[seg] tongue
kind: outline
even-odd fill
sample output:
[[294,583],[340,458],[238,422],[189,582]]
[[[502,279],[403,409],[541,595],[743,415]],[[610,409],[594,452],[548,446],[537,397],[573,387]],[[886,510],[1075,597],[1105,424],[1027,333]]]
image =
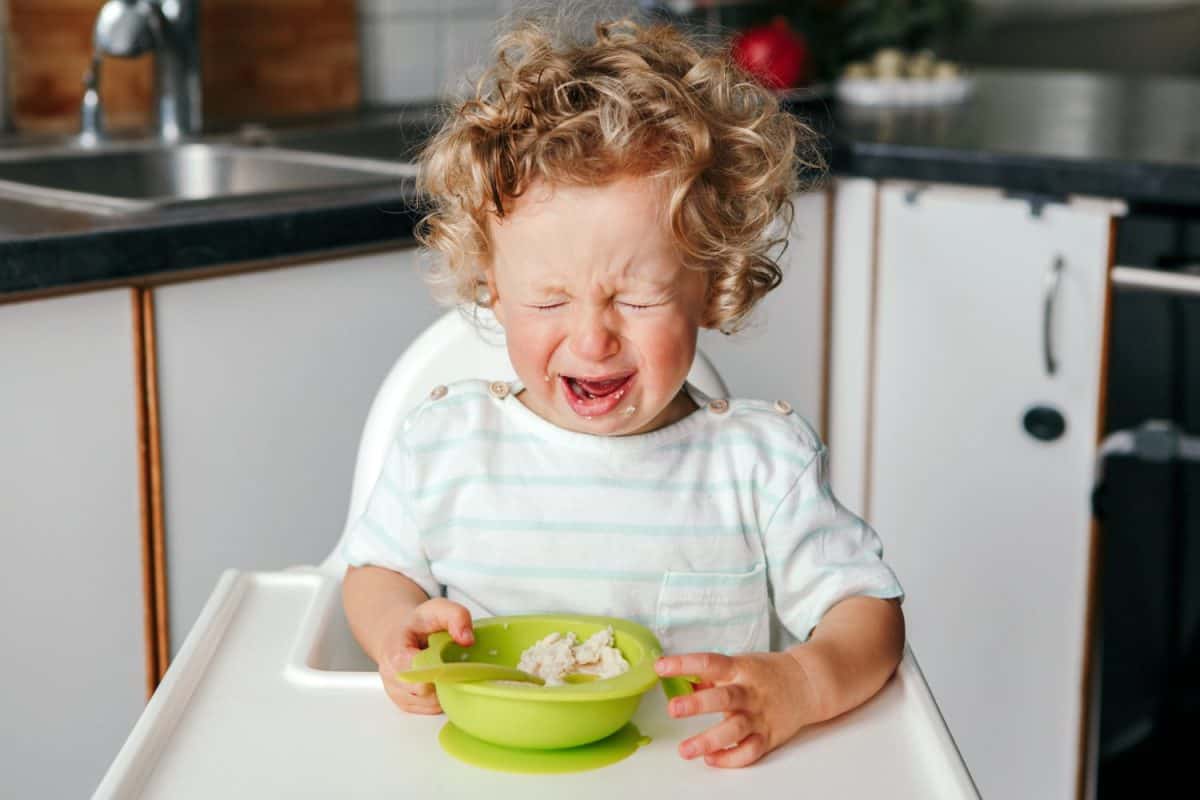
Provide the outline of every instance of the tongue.
[[611,393],[624,384],[627,378],[621,378],[617,379],[604,381],[593,381],[577,380],[578,385],[594,396],[600,397]]

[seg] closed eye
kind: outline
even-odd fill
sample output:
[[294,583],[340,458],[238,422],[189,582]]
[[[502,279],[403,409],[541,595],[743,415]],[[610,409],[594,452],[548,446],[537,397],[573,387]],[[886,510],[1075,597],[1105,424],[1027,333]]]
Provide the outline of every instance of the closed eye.
[[620,301],[620,305],[624,306],[624,307],[636,310],[642,310],[654,307],[661,304],[656,303],[652,304],[639,304]]
[[549,311],[566,305],[565,301],[540,305],[531,305],[528,307],[541,311]]

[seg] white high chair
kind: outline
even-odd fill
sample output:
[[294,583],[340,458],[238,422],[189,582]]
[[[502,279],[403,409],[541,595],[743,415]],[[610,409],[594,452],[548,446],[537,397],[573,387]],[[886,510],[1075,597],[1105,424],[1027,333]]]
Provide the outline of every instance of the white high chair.
[[[341,611],[340,583],[345,570],[338,545],[320,566],[270,572],[226,570],[93,798],[193,798],[330,797],[389,798],[419,796],[516,800],[565,795],[586,800],[672,793],[700,800],[728,797],[733,779],[737,796],[794,795],[797,785],[813,796],[888,797],[892,800],[978,800],[978,793],[909,648],[889,683],[861,708],[808,730],[753,768],[722,776],[677,756],[676,742],[713,724],[711,717],[671,720],[661,692],[648,692],[633,720],[650,741],[630,758],[597,772],[551,776],[500,775],[455,763],[436,743],[443,717],[399,714],[385,698],[378,674],[353,641]],[[369,411],[358,452],[347,525],[361,515],[399,421],[433,386],[466,377],[513,378],[498,326],[484,315],[484,335],[459,311],[445,314],[410,345],[387,375]],[[729,395],[709,359],[698,352],[688,379],[710,397]]]
[[[382,468],[387,449],[405,415],[429,394],[434,386],[469,378],[511,380],[516,376],[507,355],[502,329],[488,311],[457,309],[446,313],[412,342],[387,374],[371,405],[359,444],[348,515],[343,533],[361,514]],[[727,388],[709,359],[698,349],[687,380],[709,397],[728,397]],[[339,543],[320,566],[322,572],[341,578],[346,568]],[[477,314],[476,322],[468,318],[470,314]]]

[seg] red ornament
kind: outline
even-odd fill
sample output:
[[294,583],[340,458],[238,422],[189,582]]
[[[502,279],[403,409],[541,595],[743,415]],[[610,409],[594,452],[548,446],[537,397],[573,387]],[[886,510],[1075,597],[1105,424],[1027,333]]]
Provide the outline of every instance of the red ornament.
[[809,48],[804,37],[791,29],[786,19],[781,16],[774,18],[770,24],[748,29],[738,34],[733,40],[732,53],[735,62],[772,89],[784,89],[797,86],[808,78]]

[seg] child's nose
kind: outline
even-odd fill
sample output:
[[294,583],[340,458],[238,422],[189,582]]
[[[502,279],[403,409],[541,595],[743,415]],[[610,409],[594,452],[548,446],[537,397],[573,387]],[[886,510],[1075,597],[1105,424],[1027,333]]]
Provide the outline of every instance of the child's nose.
[[598,362],[616,355],[620,348],[620,338],[602,311],[589,310],[583,313],[577,321],[571,339],[571,351],[579,358],[594,362]]

